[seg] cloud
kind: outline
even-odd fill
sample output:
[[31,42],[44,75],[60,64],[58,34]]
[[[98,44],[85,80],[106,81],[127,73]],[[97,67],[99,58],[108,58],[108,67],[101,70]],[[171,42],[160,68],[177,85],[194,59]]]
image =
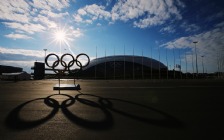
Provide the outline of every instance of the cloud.
[[10,33],[12,34],[5,35],[5,37],[15,39],[32,39],[32,37],[22,34],[18,34]]
[[192,61],[192,52],[195,56],[195,44],[192,42],[197,41],[199,42],[196,45],[196,49],[198,57],[199,58],[201,57],[199,56],[204,56],[204,61],[208,67],[207,67],[209,71],[217,71],[217,57],[221,60],[224,60],[224,59],[219,58],[224,56],[224,47],[223,49],[224,43],[224,26],[220,26],[220,25],[224,25],[224,22],[222,22],[214,26],[214,28],[208,31],[198,34],[190,36],[182,37],[179,38],[175,40],[167,42],[167,43],[161,45],[161,46],[166,48],[173,49],[174,47],[177,49],[189,49],[188,53],[189,62]]
[[67,12],[59,13],[55,13],[51,11],[46,10],[42,10],[41,9],[40,14],[44,15],[48,17],[55,18],[60,18],[64,16],[68,16],[70,14]]
[[224,11],[221,11],[216,13],[212,15],[210,15],[210,16],[206,18],[207,22],[211,22],[212,21],[220,18],[221,20],[224,16]]
[[160,32],[164,32],[173,33],[176,31],[174,27],[170,25],[165,27],[161,29],[160,28]]
[[81,16],[82,15],[76,14],[74,15],[73,15],[75,22],[76,22],[80,23],[81,22],[82,24],[83,20]]
[[30,19],[29,18],[29,13],[28,15],[30,8],[28,4],[27,4],[25,0],[16,1],[12,0],[1,0],[0,3],[0,9],[1,13],[0,15],[0,19],[12,21],[15,21],[24,23],[28,23]]
[[112,12],[115,16],[114,20],[120,19],[118,20],[126,21],[132,19],[136,19],[133,23],[135,27],[144,28],[156,25],[160,25],[172,17],[178,20],[182,18],[182,17],[179,11],[178,12],[178,7],[184,7],[183,3],[179,1],[171,0],[165,0],[167,1],[161,0],[139,0],[137,1],[128,0],[124,1],[120,1],[113,7]]
[[0,19],[3,20],[2,24],[6,25],[9,28],[16,30],[16,32],[23,32],[23,36],[21,35],[15,35],[10,34],[4,36],[6,37],[14,39],[29,39],[30,34],[34,34],[38,32],[44,32],[49,30],[49,28],[56,28],[57,26],[56,21],[60,18],[66,18],[64,17],[70,14],[67,12],[62,12],[63,9],[68,7],[70,6],[69,2],[71,1],[67,0],[32,0],[33,1],[27,0],[22,0],[18,1],[14,0],[1,0],[0,3],[0,9],[1,13],[0,15]]
[[69,0],[32,0],[32,2],[29,2],[29,4],[36,8],[40,9],[49,10],[49,11],[54,10],[56,9],[60,11],[61,10],[64,8],[69,7]]
[[38,22],[41,23],[45,26],[50,27],[48,28],[53,28],[57,27],[57,24],[54,22],[50,20],[48,20],[50,19],[45,16],[39,15],[37,17],[33,18],[33,21],[37,22],[38,24]]
[[42,57],[43,55],[43,51],[32,50],[20,49],[12,49],[1,47],[0,46],[0,50],[1,54],[9,54],[20,55],[29,56],[38,57]]
[[26,24],[14,22],[3,22],[3,25],[4,23],[7,27],[18,30],[23,31],[30,34],[34,34],[36,32],[42,32],[46,30],[46,29],[43,25],[39,24],[29,24],[31,23]]
[[109,6],[112,2],[112,0],[106,0],[106,6]]
[[102,24],[101,23],[97,23],[97,26],[102,26]]
[[98,19],[103,19],[107,20],[112,17],[111,16],[110,12],[106,11],[104,6],[101,6],[94,4],[90,5],[88,5],[83,8],[81,8],[77,10],[77,14],[74,14],[73,16],[76,22],[86,23],[88,24],[92,24],[93,22],[94,21]]
[[196,32],[200,30],[200,27],[195,24],[188,24],[187,22],[183,22],[180,26],[182,28],[187,32]]
[[178,20],[182,19],[182,17],[178,9],[179,8],[183,8],[184,6],[185,5],[178,0],[145,0],[118,0],[118,2],[112,7],[111,11],[105,11],[106,7],[97,5],[96,4],[88,5],[83,8],[78,9],[76,14],[74,14],[74,18],[76,22],[87,23],[92,23],[96,20],[103,19],[108,20],[110,23],[119,20],[126,22],[126,21],[133,20],[133,26],[140,28],[145,28],[157,25],[160,25],[164,23],[172,17],[174,19]]
[[74,29],[71,25],[70,29],[72,34],[72,36],[77,38],[81,36],[83,36],[83,31],[80,29],[78,28]]
[[135,21],[134,24],[137,27],[141,28],[145,28],[151,26],[164,24],[163,23],[168,20],[172,17],[173,19],[178,20],[182,19],[182,17],[179,11],[178,10],[178,6],[180,7],[184,7],[184,5],[178,1],[176,5],[174,4],[177,2],[172,0],[162,1],[163,0],[159,1],[155,0],[151,1],[144,0],[140,3],[139,8],[141,9],[146,13],[145,18],[138,20],[140,21]]

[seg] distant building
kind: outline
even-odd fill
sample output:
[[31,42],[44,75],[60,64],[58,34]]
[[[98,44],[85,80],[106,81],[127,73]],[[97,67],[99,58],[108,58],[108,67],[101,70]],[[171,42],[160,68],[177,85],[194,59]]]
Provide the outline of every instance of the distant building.
[[44,79],[45,73],[45,63],[39,62],[34,62],[34,67],[32,67],[30,68],[34,70],[33,77],[34,80],[39,80]]
[[0,65],[0,75],[2,75],[2,73],[12,73],[21,72],[24,70],[22,68],[18,67],[10,66]]
[[147,57],[137,56],[123,55],[119,55],[117,56],[111,56],[103,57],[92,60],[88,66],[84,68],[81,72],[77,74],[77,77],[84,78],[109,79],[144,79],[164,77],[166,76],[167,67],[162,63],[154,59],[152,59]]
[[31,75],[25,72],[18,72],[14,73],[2,73],[1,77],[0,75],[1,78],[0,79],[3,80],[12,80],[17,81],[26,80],[30,80],[31,79]]

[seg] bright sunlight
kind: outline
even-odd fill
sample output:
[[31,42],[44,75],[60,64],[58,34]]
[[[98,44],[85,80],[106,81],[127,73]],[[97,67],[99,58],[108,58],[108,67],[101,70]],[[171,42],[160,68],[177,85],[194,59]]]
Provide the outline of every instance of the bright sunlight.
[[66,39],[66,33],[62,30],[57,30],[59,31],[55,32],[55,36],[54,34],[55,38],[55,40],[59,41],[62,42],[60,41],[65,41]]
[[59,45],[60,49],[60,53],[61,53],[63,45],[64,46],[68,47],[65,49],[65,48],[62,50],[67,50],[68,49],[72,54],[73,56],[74,54],[72,50],[71,49],[71,45],[70,47],[69,41],[72,40],[72,33],[70,33],[69,27],[67,30],[66,27],[63,28],[54,29],[56,30],[53,33],[51,38],[54,39],[47,45],[53,44],[51,43],[56,43],[56,45]]

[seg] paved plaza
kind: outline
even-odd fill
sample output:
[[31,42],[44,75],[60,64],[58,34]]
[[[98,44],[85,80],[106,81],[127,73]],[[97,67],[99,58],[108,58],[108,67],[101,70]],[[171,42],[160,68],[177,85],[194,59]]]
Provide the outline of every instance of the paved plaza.
[[[5,140],[7,139],[12,140],[16,139],[27,140],[35,139],[42,140],[49,139],[56,140],[54,139],[64,140],[68,139],[79,140],[166,140],[170,139],[175,140],[224,139],[223,127],[224,125],[224,80],[207,79],[203,80],[198,80],[193,80],[77,80],[76,83],[81,85],[81,90],[60,90],[53,90],[53,86],[59,81],[55,80],[40,80],[20,81],[16,82],[10,81],[0,81],[0,139]],[[72,84],[73,80],[62,80],[61,83],[66,84]]]

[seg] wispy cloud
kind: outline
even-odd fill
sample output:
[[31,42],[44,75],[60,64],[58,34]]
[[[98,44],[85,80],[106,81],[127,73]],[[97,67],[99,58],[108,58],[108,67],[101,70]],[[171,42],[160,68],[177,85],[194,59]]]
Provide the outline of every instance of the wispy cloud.
[[165,27],[161,29],[160,28],[160,32],[165,33],[163,32],[174,33],[176,31],[174,27],[170,25]]
[[187,22],[183,22],[180,26],[182,28],[187,32],[196,32],[200,30],[200,27],[195,24],[188,24]]
[[40,9],[49,10],[49,11],[54,10],[56,9],[60,11],[61,10],[64,8],[69,7],[69,0],[34,0],[31,2],[29,2],[29,4],[36,8]]
[[105,7],[103,6],[101,6],[94,4],[90,5],[88,5],[83,8],[78,9],[77,14],[73,15],[76,22],[86,23],[90,24],[94,21],[98,19],[109,19],[111,17],[111,13],[107,11],[105,11]]
[[8,48],[0,47],[0,50],[1,54],[9,54],[20,55],[29,56],[38,57],[42,57],[43,55],[43,51],[32,50],[20,49],[12,49]]
[[31,34],[34,34],[38,32],[43,32],[47,31],[51,28],[56,28],[57,26],[56,22],[54,21],[59,18],[63,18],[70,14],[67,12],[62,12],[63,9],[69,7],[70,5],[70,1],[68,0],[40,0],[42,1],[36,0],[31,0],[33,1],[25,0],[16,1],[14,0],[1,0],[0,3],[0,9],[1,13],[0,15],[0,19],[3,20],[2,24],[9,28],[16,30],[16,32],[23,32],[23,35],[19,34],[9,34],[4,36],[9,38],[16,39],[30,39]]
[[18,34],[13,33],[6,35],[5,36],[5,37],[15,39],[32,39],[32,37],[22,34]]
[[177,19],[181,19],[182,17],[179,11],[178,10],[178,6],[180,7],[184,7],[183,3],[179,1],[173,0],[160,1],[156,0],[142,0],[136,1],[129,0],[125,1],[119,1],[114,7],[112,11],[114,13],[120,15],[117,17],[121,20],[126,21],[130,19],[135,19],[141,17],[141,18],[134,21],[134,26],[141,28],[144,28],[152,26],[157,25],[163,24],[166,21],[172,17],[172,18]]
[[44,25],[38,24],[26,24],[14,22],[5,22],[2,24],[4,24],[8,27],[16,30],[23,31],[30,34],[33,34],[37,32],[42,32],[47,29],[45,28],[47,27],[42,26]]
[[28,3],[24,0],[17,1],[11,0],[1,0],[0,3],[0,9],[1,13],[0,15],[0,19],[19,22],[26,23],[28,23],[30,19],[28,14],[30,9],[30,7]]
[[178,9],[179,7],[183,8],[184,6],[185,5],[178,0],[168,0],[164,1],[152,0],[140,0],[136,1],[130,0],[120,0],[113,6],[111,11],[106,11],[104,6],[100,6],[95,4],[91,5],[88,5],[83,8],[78,9],[76,14],[74,14],[74,18],[76,22],[93,23],[93,21],[97,20],[102,19],[108,20],[110,23],[115,21],[120,20],[125,22],[129,20],[134,20],[133,22],[133,26],[137,27],[142,28],[150,27],[156,25],[160,25],[171,18],[171,17],[177,20],[183,19]]
[[[39,23],[43,24],[40,26],[46,27],[53,28],[57,27],[57,24],[54,22],[48,19],[50,18],[47,17],[42,15],[38,15],[38,16],[33,18],[33,21]],[[34,25],[36,24],[31,24]],[[47,28],[43,29],[44,30]]]
[[189,61],[191,61],[192,56],[192,52],[195,56],[195,44],[192,42],[196,41],[198,42],[196,45],[197,54],[200,59],[200,56],[204,56],[204,60],[210,71],[217,71],[217,62],[220,56],[223,57],[224,55],[224,47],[223,49],[224,43],[224,26],[219,26],[224,24],[222,21],[221,23],[217,24],[214,28],[208,31],[195,35],[191,36],[181,37],[175,40],[167,42],[167,43],[160,45],[163,47],[167,47],[165,48],[171,49],[175,48],[176,49],[187,49],[191,50],[187,53],[188,55]]
[[48,16],[46,17],[56,18],[60,18],[64,16],[68,16],[70,14],[68,12],[64,12],[60,13],[57,14],[51,11],[46,10],[42,10],[39,12],[43,15]]

